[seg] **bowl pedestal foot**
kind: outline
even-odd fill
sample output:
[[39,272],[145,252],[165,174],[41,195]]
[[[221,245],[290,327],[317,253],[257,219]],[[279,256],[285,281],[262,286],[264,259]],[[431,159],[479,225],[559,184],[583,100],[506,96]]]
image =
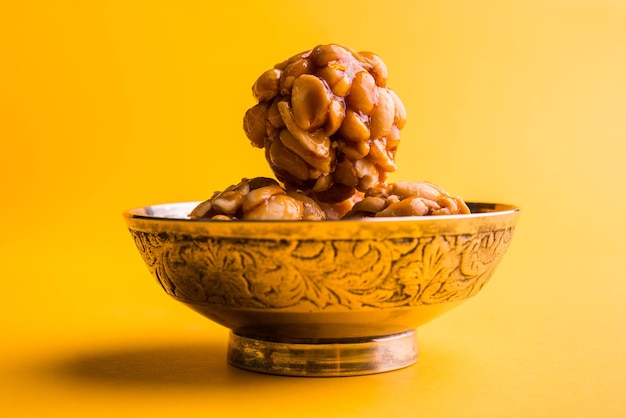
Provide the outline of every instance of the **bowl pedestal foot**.
[[251,371],[277,375],[323,377],[364,375],[391,371],[409,366],[418,360],[418,351],[416,331],[412,330],[403,333],[377,337],[322,340],[266,340],[251,336],[241,335],[231,331],[229,338],[227,354],[228,362],[235,367]]

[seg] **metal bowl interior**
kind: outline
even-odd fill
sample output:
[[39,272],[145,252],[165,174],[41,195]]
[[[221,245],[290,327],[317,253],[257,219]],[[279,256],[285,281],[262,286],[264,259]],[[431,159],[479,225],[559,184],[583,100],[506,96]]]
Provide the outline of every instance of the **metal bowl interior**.
[[[473,214],[463,215],[335,221],[216,221],[201,219],[190,219],[186,216],[198,202],[186,202],[143,207],[125,211],[124,217],[138,249],[149,270],[166,293],[208,318],[232,330],[229,354],[231,363],[244,368],[272,373],[287,374],[343,375],[377,371],[370,360],[347,362],[339,373],[334,360],[324,367],[319,357],[327,356],[328,345],[343,344],[350,347],[350,358],[368,358],[356,356],[354,345],[381,348],[375,341],[402,341],[401,358],[390,368],[415,361],[416,351],[407,356],[407,339],[420,326],[478,293],[489,280],[509,245],[519,216],[519,208],[508,204],[468,203]],[[296,366],[292,357],[288,365],[273,360],[268,364],[269,353],[302,351],[303,345],[318,347],[316,357]],[[260,358],[259,346],[266,351]]]

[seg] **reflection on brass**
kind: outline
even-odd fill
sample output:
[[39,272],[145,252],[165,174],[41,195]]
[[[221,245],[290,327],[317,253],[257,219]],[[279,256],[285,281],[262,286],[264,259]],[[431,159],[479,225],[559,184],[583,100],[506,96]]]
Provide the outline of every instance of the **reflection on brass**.
[[[137,247],[149,269],[166,293],[212,320],[230,328],[229,360],[232,364],[250,370],[289,375],[350,375],[371,373],[404,367],[417,359],[417,349],[412,332],[419,326],[474,295],[487,283],[510,243],[520,211],[511,205],[470,204],[473,214],[460,215],[339,221],[251,221],[227,222],[184,218],[198,202],[191,202],[134,209],[125,213],[125,218]],[[379,347],[384,345],[386,340],[388,351],[405,360],[382,363]],[[301,353],[281,357],[281,361],[268,361],[269,353]],[[388,339],[411,332],[411,338]],[[298,366],[304,360],[308,367]],[[406,356],[407,347],[413,354]]]

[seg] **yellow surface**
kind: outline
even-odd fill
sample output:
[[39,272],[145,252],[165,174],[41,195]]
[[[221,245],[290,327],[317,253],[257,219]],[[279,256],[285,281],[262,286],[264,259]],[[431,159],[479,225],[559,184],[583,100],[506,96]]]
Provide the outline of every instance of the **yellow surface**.
[[[357,2],[65,1],[0,3],[0,91],[1,267],[0,408],[4,416],[119,416],[252,416],[605,417],[624,416],[626,409],[626,280],[624,270],[626,145],[626,3],[621,0],[401,2],[368,0]],[[243,112],[253,104],[250,88],[259,73],[296,52],[330,41],[378,53],[390,68],[389,84],[405,102],[408,118],[393,180],[430,180],[469,200],[517,203],[524,209],[513,244],[492,281],[472,300],[419,330],[421,358],[417,365],[397,372],[356,378],[314,379],[264,376],[233,369],[224,363],[227,331],[170,300],[156,285],[135,250],[120,214],[125,208],[161,202],[202,199],[245,176],[270,174],[260,151],[250,147],[241,127]]]

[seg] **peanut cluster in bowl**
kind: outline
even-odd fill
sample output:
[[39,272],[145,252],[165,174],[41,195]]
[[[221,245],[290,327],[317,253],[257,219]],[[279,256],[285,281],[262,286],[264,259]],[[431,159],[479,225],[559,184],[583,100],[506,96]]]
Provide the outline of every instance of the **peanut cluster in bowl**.
[[262,177],[245,179],[204,201],[190,213],[189,217],[222,220],[312,220],[456,214],[470,213],[463,200],[430,183],[420,182],[386,183],[388,173],[396,170],[395,156],[400,140],[400,132],[406,122],[406,112],[402,101],[387,85],[388,69],[380,57],[370,52],[357,52],[347,47],[332,44],[318,46],[289,58],[263,73],[254,83],[252,90],[257,103],[245,113],[243,124],[245,133],[253,146],[264,149],[265,157],[278,181]]
[[261,177],[250,179],[244,179],[236,185],[232,185],[223,191],[214,193],[212,198],[201,203],[188,215],[193,218],[208,218],[216,220],[320,220],[327,219],[327,214],[315,200],[296,190],[285,190],[275,179]]
[[426,182],[399,182],[379,185],[370,189],[365,193],[356,193],[349,199],[335,203],[321,202],[299,190],[287,189],[271,178],[257,177],[251,179],[243,178],[240,183],[231,186],[220,192],[215,192],[212,197],[196,206],[189,215],[192,218],[206,218],[216,220],[330,220],[378,217],[421,216],[436,215],[469,214],[469,208],[460,197],[450,195],[440,187]]

